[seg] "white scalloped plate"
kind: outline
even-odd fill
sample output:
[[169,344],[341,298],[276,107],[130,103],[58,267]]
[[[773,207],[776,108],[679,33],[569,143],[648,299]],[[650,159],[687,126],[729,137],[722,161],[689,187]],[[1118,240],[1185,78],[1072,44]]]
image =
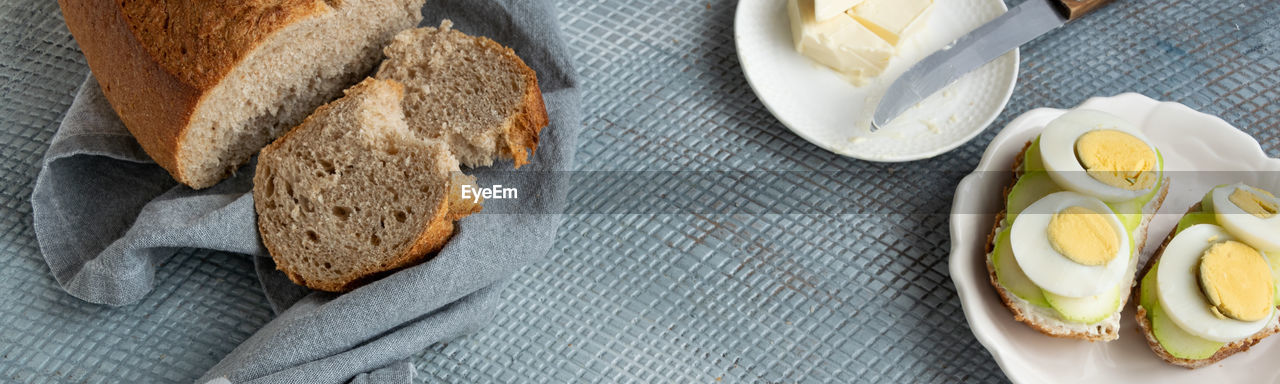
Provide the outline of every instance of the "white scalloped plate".
[[898,55],[882,75],[862,87],[854,86],[835,72],[804,57],[795,50],[791,38],[785,0],[741,0],[736,10],[734,32],[738,55],[746,79],[762,103],[782,124],[807,141],[834,153],[864,160],[888,162],[908,161],[932,157],[953,149],[976,136],[996,118],[1007,102],[1015,84],[1018,70],[1018,53],[1016,49],[971,72],[923,101],[877,132],[869,133],[870,120],[876,106],[890,84],[913,64],[971,30],[1004,13],[1007,8],[1001,0],[937,0],[928,27],[917,36],[904,42]]
[[[1066,111],[1055,109],[1034,109],[1018,117],[992,140],[976,170],[962,180],[956,191],[951,216],[951,239],[950,272],[969,324],[977,339],[988,349],[1008,377],[1015,382],[1036,383],[1061,382],[1120,383],[1143,382],[1212,384],[1225,382],[1280,383],[1280,337],[1267,338],[1248,352],[1240,353],[1211,366],[1193,370],[1168,365],[1152,353],[1134,322],[1135,304],[1131,301],[1122,312],[1120,339],[1105,344],[1047,337],[1014,320],[990,285],[985,264],[985,240],[994,216],[977,212],[998,212],[1014,155],[1050,121]],[[1129,93],[1111,97],[1089,99],[1077,108],[1094,109],[1116,114],[1138,125],[1162,152],[1171,182],[1168,197],[1150,227],[1142,261],[1146,261],[1188,208],[1215,185],[1239,181],[1280,192],[1280,160],[1267,157],[1254,138],[1216,117],[1201,113],[1177,103],[1160,102],[1138,94]],[[1246,171],[1242,172],[1191,172],[1187,171]]]

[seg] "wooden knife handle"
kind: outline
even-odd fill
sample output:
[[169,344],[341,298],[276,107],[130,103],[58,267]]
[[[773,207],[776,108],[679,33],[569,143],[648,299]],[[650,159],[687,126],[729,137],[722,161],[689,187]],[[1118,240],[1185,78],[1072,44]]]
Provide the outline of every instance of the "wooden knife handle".
[[1069,20],[1075,20],[1109,3],[1114,0],[1059,0],[1065,8]]

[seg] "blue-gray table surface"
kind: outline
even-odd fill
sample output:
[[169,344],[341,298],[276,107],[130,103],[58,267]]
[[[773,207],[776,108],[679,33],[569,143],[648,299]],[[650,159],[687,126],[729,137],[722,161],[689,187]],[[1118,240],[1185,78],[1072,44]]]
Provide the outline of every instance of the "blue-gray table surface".
[[[579,170],[700,170],[783,169],[805,173],[817,186],[844,190],[870,208],[825,216],[821,202],[780,199],[761,202],[771,214],[714,213],[570,214],[547,258],[515,275],[493,324],[478,333],[443,344],[426,346],[415,362],[423,382],[703,382],[1004,381],[997,365],[970,333],[947,271],[949,244],[947,212],[958,178],[976,165],[988,141],[1012,118],[1034,107],[1072,107],[1087,98],[1134,91],[1216,115],[1257,137],[1270,156],[1280,155],[1280,8],[1273,1],[1197,1],[1125,0],[1023,47],[1018,85],[1006,110],[985,133],[954,151],[929,160],[900,164],[872,164],[829,154],[790,133],[763,108],[743,79],[733,44],[734,0],[629,1],[558,0],[561,19],[584,90],[585,128],[580,137]],[[161,263],[155,290],[138,304],[117,308],[87,304],[64,293],[50,275],[33,236],[29,198],[41,157],[87,68],[53,1],[21,0],[0,3],[0,313],[0,382],[190,382],[272,317],[247,257],[187,249]],[[570,202],[625,199],[628,191],[602,187],[571,191]],[[752,191],[715,187],[696,198],[752,199]],[[894,175],[945,170],[923,184]],[[908,193],[932,198],[894,199]]]

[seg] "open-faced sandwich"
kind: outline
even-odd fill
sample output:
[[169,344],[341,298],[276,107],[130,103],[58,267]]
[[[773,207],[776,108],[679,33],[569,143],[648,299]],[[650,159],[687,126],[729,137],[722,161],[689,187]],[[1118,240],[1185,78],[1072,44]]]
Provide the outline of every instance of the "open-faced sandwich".
[[1280,218],[1276,214],[1280,203],[1270,192],[1242,184],[1218,186],[1207,193],[1200,203],[1190,208],[1145,267],[1139,288],[1137,318],[1140,328],[1152,350],[1170,364],[1191,368],[1208,365],[1249,348],[1264,338],[1280,331],[1275,307],[1280,304],[1276,281],[1280,265],[1272,255],[1280,255]]
[[1113,115],[1091,110],[1075,110],[1050,122],[1040,136],[1030,142],[1014,162],[1014,183],[1006,189],[1004,210],[997,214],[987,244],[987,264],[992,285],[1016,319],[1046,335],[1103,342],[1118,338],[1120,313],[1132,287],[1139,253],[1145,243],[1149,220],[1161,205],[1168,190],[1168,180],[1163,177],[1163,161],[1157,148],[1132,124]]

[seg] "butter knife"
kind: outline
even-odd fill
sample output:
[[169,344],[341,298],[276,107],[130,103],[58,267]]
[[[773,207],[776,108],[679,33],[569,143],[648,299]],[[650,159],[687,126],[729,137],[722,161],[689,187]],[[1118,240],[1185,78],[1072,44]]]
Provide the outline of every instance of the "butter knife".
[[872,120],[872,132],[884,126],[909,108],[962,76],[1029,41],[1041,35],[1079,18],[1113,0],[1027,0],[1004,14],[972,31],[914,65],[891,85],[877,107]]

